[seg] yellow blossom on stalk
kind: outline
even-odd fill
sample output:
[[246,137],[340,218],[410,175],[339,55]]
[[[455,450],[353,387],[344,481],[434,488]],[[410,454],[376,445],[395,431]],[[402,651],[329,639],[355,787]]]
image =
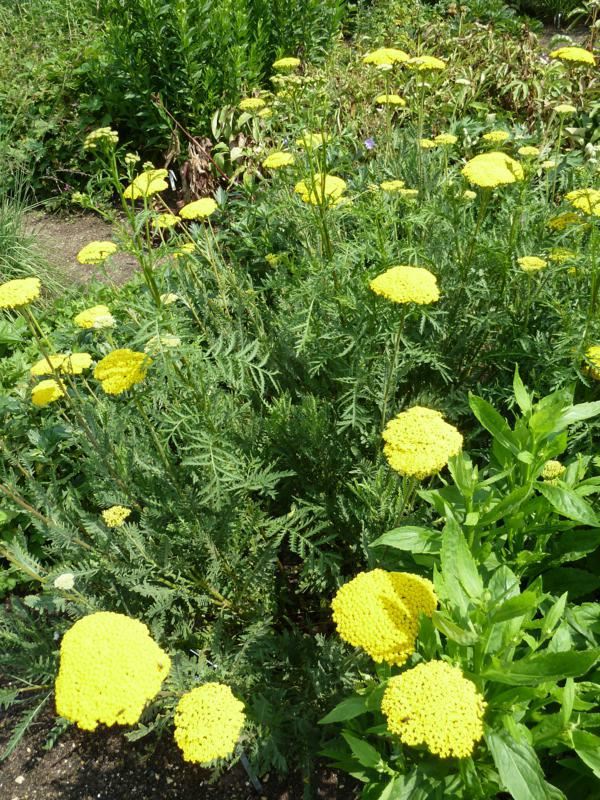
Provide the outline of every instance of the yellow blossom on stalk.
[[395,48],[387,48],[379,48],[364,55],[363,58],[363,63],[379,66],[391,65],[395,63],[400,63],[409,62],[410,56],[405,52]]
[[239,738],[245,723],[244,707],[242,702],[236,699],[229,686],[212,682],[195,688],[183,695],[176,708],[174,718],[174,737],[177,744],[182,751],[184,760],[192,763],[207,764],[219,758],[225,758],[231,755]]
[[443,758],[466,758],[472,754],[475,746],[483,736],[483,719],[486,707],[486,703],[473,682],[465,678],[460,668],[441,661],[430,661],[416,666],[390,679],[384,694],[381,707],[390,732],[397,735],[404,744],[413,747],[425,746],[430,752]]
[[373,292],[395,303],[415,303],[421,305],[429,304],[438,301],[440,294],[435,275],[425,268],[403,265],[392,267],[371,280],[369,285]]
[[399,195],[407,199],[417,199],[419,192],[417,189],[407,188],[401,188],[397,190]]
[[31,397],[33,405],[40,407],[46,406],[58,399],[65,394],[64,390],[56,380],[52,379],[48,379],[40,382],[32,389]]
[[266,119],[272,117],[273,113],[273,109],[269,107],[265,107],[265,108],[258,112],[257,116],[262,119]]
[[589,363],[588,370],[589,374],[596,380],[600,380],[600,345],[592,345],[586,351],[585,356]]
[[551,159],[547,159],[547,160],[542,161],[540,165],[542,169],[552,169],[556,167],[557,165],[556,161]]
[[91,366],[92,358],[90,354],[82,352],[83,353],[63,354],[52,354],[39,360],[31,367],[30,372],[32,376],[38,376],[49,375],[57,372],[76,375],[80,374]]
[[526,272],[533,272],[541,270],[547,266],[547,261],[541,258],[534,256],[525,256],[517,259],[517,261],[522,270]]
[[162,213],[156,217],[153,221],[153,225],[157,228],[162,229],[169,229],[177,225],[181,220],[180,216],[170,213]]
[[112,725],[133,725],[138,721],[146,704],[156,696],[170,669],[170,658],[151,637],[148,628],[141,622],[121,614],[110,612],[97,612],[78,620],[63,637],[60,650],[60,665],[55,687],[57,713],[84,730],[94,731],[99,724]]
[[420,149],[427,150],[437,148],[437,144],[434,140],[426,138],[421,138],[418,142]]
[[24,279],[14,279],[0,285],[0,308],[4,309],[9,308],[19,308],[27,305],[35,300],[39,297],[41,286],[41,281],[37,278],[26,278]]
[[266,102],[262,98],[254,97],[249,97],[241,100],[238,106],[240,110],[249,112],[252,111],[259,111],[266,106]]
[[566,198],[574,207],[588,214],[600,217],[600,189],[584,188],[572,191],[566,194]]
[[519,155],[526,157],[535,157],[539,156],[540,152],[539,148],[532,146],[521,146],[517,151]]
[[63,354],[51,354],[36,362],[30,369],[30,374],[33,376],[42,376],[51,374],[59,369],[65,357]]
[[548,255],[549,260],[558,263],[563,263],[570,260],[577,258],[577,253],[567,248],[558,247],[551,250]]
[[408,66],[418,71],[442,71],[446,69],[446,63],[440,59],[432,56],[426,55],[410,58],[408,62]]
[[502,185],[510,184],[523,179],[524,175],[522,167],[519,163],[504,153],[493,151],[475,156],[466,163],[461,172],[469,182],[483,188],[492,188]]
[[462,199],[469,201],[476,199],[477,195],[475,191],[469,190],[465,190],[462,194]]
[[132,513],[131,509],[120,505],[116,505],[102,511],[102,518],[107,526],[113,528],[121,526]]
[[325,134],[319,133],[304,132],[300,138],[296,139],[296,145],[305,149],[316,149],[322,146],[326,143],[329,137]]
[[85,137],[83,146],[85,150],[96,150],[99,144],[107,144],[111,146],[116,145],[119,139],[118,133],[109,127],[102,127],[93,131]]
[[575,46],[564,46],[555,50],[550,53],[550,57],[565,61],[584,64],[595,65],[595,57],[591,52],[583,48]]
[[135,200],[144,197],[148,198],[169,188],[166,179],[168,176],[168,170],[164,169],[160,169],[150,168],[138,175],[128,187],[124,191],[123,196],[127,199],[131,199]]
[[209,197],[203,197],[186,205],[181,208],[180,213],[181,217],[185,219],[203,219],[212,215],[218,208],[217,204],[213,198]]
[[100,381],[103,389],[108,394],[119,395],[144,379],[152,360],[147,354],[125,349],[116,349],[99,361],[94,371],[94,377]]
[[501,144],[505,142],[510,138],[510,134],[503,130],[494,130],[487,133],[483,134],[482,139],[493,144]]
[[97,329],[114,326],[115,320],[107,306],[103,305],[97,305],[84,310],[74,317],[74,323],[79,327],[86,329]]
[[463,437],[455,427],[445,422],[440,412],[420,406],[415,406],[399,414],[387,423],[382,435],[385,443],[383,452],[393,470],[402,475],[416,478],[420,480],[438,473],[447,463],[450,457],[457,455],[462,448]]
[[380,188],[385,192],[389,192],[393,193],[397,192],[405,187],[405,182],[402,180],[388,180],[380,183]]
[[194,242],[186,242],[179,246],[179,248],[173,252],[173,258],[179,258],[188,255],[192,254],[194,251],[196,246]]
[[301,60],[296,57],[284,57],[275,61],[271,66],[276,70],[280,70],[284,71],[298,68],[301,64]]
[[375,99],[376,103],[380,105],[391,105],[401,107],[406,107],[406,102],[403,98],[396,94],[379,94]]
[[54,579],[53,584],[54,588],[56,588],[62,591],[69,591],[73,589],[75,585],[75,577],[73,573],[67,572],[59,575]]
[[564,212],[563,213],[550,219],[547,224],[552,230],[561,231],[573,225],[581,224],[582,220],[575,212]]
[[459,138],[455,135],[447,133],[443,133],[438,135],[434,138],[434,142],[439,145],[448,146],[455,145]]
[[265,259],[270,266],[273,267],[277,266],[281,259],[281,255],[272,253],[265,254]]
[[104,262],[110,256],[114,254],[117,250],[117,245],[109,241],[92,241],[81,249],[76,256],[79,263],[89,265],[96,265]]
[[547,460],[543,467],[541,475],[545,482],[554,482],[566,472],[566,467],[557,460]]
[[573,105],[566,103],[556,105],[553,110],[558,114],[564,115],[569,114],[575,113],[577,109]]
[[333,207],[337,205],[342,201],[342,197],[346,190],[347,186],[346,182],[340,178],[332,175],[316,173],[313,180],[300,181],[295,186],[294,191],[299,194],[304,202],[314,205],[322,205]]
[[138,163],[141,159],[139,155],[135,153],[127,152],[124,157],[124,161],[126,165],[130,165],[132,166]]
[[271,154],[262,161],[262,166],[268,169],[274,170],[295,164],[294,156],[290,153],[279,151]]
[[429,580],[409,573],[384,571],[380,568],[360,573],[338,590],[332,602],[333,617],[338,633],[343,640],[366,651],[377,662],[385,662],[401,666],[414,651],[419,628],[419,614],[431,617],[437,605],[437,598],[432,584]]

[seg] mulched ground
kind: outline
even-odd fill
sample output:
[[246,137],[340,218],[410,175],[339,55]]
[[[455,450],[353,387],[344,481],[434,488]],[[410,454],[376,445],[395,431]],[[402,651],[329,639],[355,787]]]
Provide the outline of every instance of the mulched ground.
[[[302,800],[304,788],[298,777],[282,782],[273,777],[263,778],[263,792],[259,793],[253,789],[244,768],[239,764],[211,784],[211,772],[184,762],[177,747],[169,736],[151,743],[147,740],[128,742],[121,733],[108,730],[88,734],[71,727],[50,750],[43,749],[55,719],[49,713],[31,727],[11,756],[0,764],[0,799],[5,800],[164,800]],[[355,796],[353,781],[324,767],[315,778],[315,796],[324,800],[352,800]],[[10,737],[13,720],[6,714],[0,725],[0,753]]]

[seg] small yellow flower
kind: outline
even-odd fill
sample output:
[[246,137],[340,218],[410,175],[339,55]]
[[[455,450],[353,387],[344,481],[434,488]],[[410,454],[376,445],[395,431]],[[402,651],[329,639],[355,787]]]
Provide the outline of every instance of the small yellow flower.
[[107,327],[111,327],[115,325],[115,320],[107,306],[103,305],[98,305],[84,310],[74,317],[74,323],[79,327],[86,329],[99,329]]
[[396,63],[404,63],[410,61],[410,56],[403,51],[395,48],[380,48],[366,54],[362,59],[364,63],[380,66],[392,65]]
[[132,166],[138,163],[141,159],[139,155],[135,153],[129,152],[125,154],[124,159],[125,165]]
[[295,161],[294,156],[290,153],[278,151],[271,154],[262,161],[262,166],[268,169],[274,170],[293,165]]
[[433,139],[423,138],[418,141],[420,149],[427,150],[437,148],[437,144]]
[[118,143],[119,138],[118,133],[109,127],[102,127],[93,131],[85,137],[83,148],[86,150],[92,150],[97,149],[98,145],[102,144],[106,144],[112,147]]
[[271,66],[276,70],[283,71],[297,69],[301,64],[301,59],[294,57],[284,57],[275,61]]
[[56,588],[62,591],[69,591],[73,589],[75,585],[75,577],[73,573],[67,572],[59,575],[54,579],[53,584],[54,588]]
[[462,197],[464,200],[471,201],[477,198],[477,193],[471,190],[465,190],[462,194]]
[[397,190],[398,194],[408,200],[413,200],[417,198],[420,192],[416,189],[408,188],[401,188]]
[[442,71],[446,69],[446,64],[442,59],[427,55],[416,57],[408,59],[408,66],[418,71]]
[[254,97],[249,97],[241,100],[238,106],[239,109],[246,112],[259,111],[266,107],[266,102],[262,98]]
[[101,382],[102,388],[107,394],[118,395],[129,389],[134,385],[144,380],[152,360],[147,354],[125,349],[116,349],[99,361],[94,371],[94,377]]
[[381,707],[391,733],[396,734],[405,745],[413,747],[425,746],[430,752],[442,758],[466,758],[472,754],[475,746],[483,736],[483,720],[486,704],[474,684],[463,676],[461,669],[441,661],[431,661],[422,663],[390,679],[384,694]]
[[566,199],[576,208],[587,214],[600,217],[600,189],[584,188],[571,191],[566,195]]
[[565,473],[566,467],[557,460],[547,460],[543,467],[541,475],[544,480],[550,482],[554,482]]
[[438,135],[434,139],[435,143],[439,145],[446,146],[450,146],[456,144],[459,138],[455,135],[447,133],[443,133]]
[[576,107],[570,104],[566,103],[562,103],[554,107],[554,111],[558,114],[562,115],[566,115],[574,113],[577,111]]
[[217,204],[213,198],[209,197],[203,197],[184,206],[180,211],[180,216],[185,219],[203,219],[212,215],[218,208]]
[[135,200],[144,197],[148,198],[169,188],[166,179],[168,176],[168,170],[164,169],[154,169],[151,164],[149,168],[136,177],[133,181],[124,191],[123,196],[127,199]]
[[406,107],[406,102],[403,98],[396,94],[379,94],[375,99],[376,103],[380,105],[390,105],[400,107]]
[[557,165],[556,161],[551,159],[547,159],[547,160],[542,161],[540,165],[542,169],[552,169],[556,167]]
[[548,257],[550,261],[557,263],[563,263],[577,258],[577,253],[567,248],[558,247],[552,249],[549,253]]
[[525,256],[517,259],[517,261],[522,270],[526,272],[535,272],[547,267],[547,261],[541,258],[534,256]]
[[482,139],[493,144],[501,144],[505,142],[510,138],[510,134],[503,130],[493,130],[483,135]]
[[316,173],[313,180],[301,181],[296,184],[294,191],[300,195],[303,201],[312,205],[333,207],[342,202],[342,197],[346,190],[347,184],[341,178],[331,175]]
[[323,146],[327,142],[328,138],[327,134],[318,133],[304,132],[300,138],[296,139],[296,145],[305,149],[316,149]]
[[93,241],[81,249],[76,256],[79,263],[89,265],[95,265],[103,263],[106,259],[117,251],[117,245],[109,241]]
[[50,375],[56,372],[76,375],[80,374],[91,366],[92,358],[90,354],[86,353],[74,353],[72,354],[53,354],[41,359],[31,367],[30,372],[32,376],[37,376]]
[[175,227],[181,220],[180,216],[169,213],[162,213],[156,217],[153,221],[154,227],[161,229],[169,229]]
[[65,394],[63,389],[57,381],[53,379],[48,379],[40,382],[32,389],[31,398],[34,405],[39,407],[43,407],[55,401]]
[[19,308],[27,305],[35,300],[39,297],[41,286],[41,281],[37,278],[26,278],[24,279],[14,279],[0,285],[0,308]]
[[244,707],[242,702],[236,699],[229,687],[220,683],[211,682],[195,688],[182,696],[175,710],[174,723],[175,727],[174,736],[176,742],[182,751],[184,760],[192,763],[207,764],[219,758],[225,758],[231,755],[239,738],[245,723]]
[[420,406],[415,406],[399,414],[387,423],[382,435],[385,443],[384,453],[391,467],[401,475],[422,479],[437,474],[448,462],[449,458],[458,454],[462,448],[463,437],[455,427],[445,422],[440,412]]
[[564,46],[555,50],[550,53],[550,57],[569,62],[593,65],[595,65],[595,57],[591,52],[583,48],[574,46]]
[[65,356],[61,354],[51,354],[36,362],[30,369],[30,374],[33,376],[43,376],[52,374],[59,369],[63,362]]
[[165,293],[160,295],[160,299],[163,305],[170,305],[176,302],[180,299],[179,295],[172,293]]
[[405,265],[392,267],[372,280],[369,285],[374,292],[393,302],[400,303],[415,303],[421,305],[429,304],[438,301],[440,296],[436,278],[430,271],[424,268]]
[[588,371],[592,378],[596,380],[600,380],[600,345],[592,345],[586,351],[585,356],[589,363]]
[[267,119],[272,117],[273,113],[273,111],[271,107],[266,107],[264,108],[258,112],[257,116],[262,119]]
[[192,254],[195,250],[196,246],[194,242],[186,242],[179,246],[179,248],[173,252],[173,258],[180,258]]
[[470,183],[485,188],[491,188],[512,183],[523,180],[524,175],[522,167],[519,163],[507,155],[501,152],[493,151],[478,155],[468,161],[461,171]]
[[405,187],[405,182],[402,180],[388,180],[380,183],[380,188],[385,192],[396,193]]
[[102,517],[106,525],[111,528],[120,527],[132,513],[131,509],[118,505],[116,505],[102,511]]
[[540,149],[534,146],[522,146],[517,150],[518,154],[524,157],[536,157],[540,155]]

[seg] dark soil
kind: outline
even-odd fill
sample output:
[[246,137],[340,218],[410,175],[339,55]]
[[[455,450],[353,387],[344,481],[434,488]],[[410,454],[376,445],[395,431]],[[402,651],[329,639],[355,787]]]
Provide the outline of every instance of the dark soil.
[[[268,776],[262,780],[262,793],[255,792],[243,767],[238,764],[215,781],[211,781],[211,772],[183,761],[179,750],[171,737],[165,736],[161,740],[129,742],[121,732],[108,730],[91,733],[83,732],[73,727],[63,734],[52,749],[44,749],[55,720],[49,713],[32,725],[16,749],[0,766],[0,799],[5,800],[164,800],[302,800],[304,787],[299,777],[282,782]],[[326,800],[351,800],[355,795],[350,780],[324,767],[316,776],[314,797]],[[15,719],[6,714],[0,725],[0,753],[8,742]]]

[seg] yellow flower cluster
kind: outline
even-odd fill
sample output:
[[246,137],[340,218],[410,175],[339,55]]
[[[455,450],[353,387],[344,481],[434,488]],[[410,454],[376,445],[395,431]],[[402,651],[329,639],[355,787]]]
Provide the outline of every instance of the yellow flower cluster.
[[548,255],[549,260],[558,263],[564,263],[571,260],[577,258],[577,254],[572,250],[562,247],[556,247],[551,250]]
[[225,758],[232,754],[245,722],[244,707],[242,702],[236,699],[229,686],[212,682],[193,689],[182,696],[176,708],[174,719],[175,728],[174,735],[175,740],[182,751],[184,760],[193,763],[207,764],[219,758]]
[[566,103],[562,103],[554,107],[554,111],[559,114],[564,115],[570,114],[576,112],[576,107],[571,104]]
[[108,527],[113,528],[121,526],[131,514],[131,509],[118,505],[114,505],[102,512],[102,517],[105,523]]
[[80,250],[77,255],[77,259],[79,263],[89,265],[96,265],[104,262],[110,256],[114,254],[117,250],[117,245],[109,241],[93,241]]
[[266,157],[262,162],[262,166],[268,169],[274,170],[293,165],[295,161],[294,156],[290,153],[279,151],[277,151]]
[[434,142],[439,145],[446,146],[450,146],[456,144],[459,138],[455,135],[447,133],[443,133],[438,135],[434,138]]
[[493,151],[475,156],[467,162],[461,171],[470,183],[485,188],[491,188],[506,184],[510,184],[523,179],[524,175],[522,167],[518,162],[502,152]]
[[180,258],[193,253],[196,246],[194,242],[187,242],[182,244],[178,249],[173,252],[173,258]]
[[176,226],[181,220],[179,216],[166,211],[165,213],[159,214],[153,221],[154,227],[161,229],[169,229]]
[[372,280],[369,285],[373,292],[393,302],[400,303],[414,303],[422,305],[438,301],[440,295],[436,277],[428,270],[424,268],[405,265],[392,267]]
[[410,56],[405,52],[399,49],[393,48],[378,48],[377,50],[367,53],[363,58],[363,62],[367,64],[372,64],[376,66],[388,66],[397,63],[402,63],[410,61]]
[[442,661],[422,663],[400,675],[391,678],[385,691],[381,708],[387,719],[388,730],[399,736],[403,743],[409,746],[425,746],[430,752],[443,758],[465,758],[472,754],[475,746],[483,735],[483,720],[486,704],[474,684],[464,676],[459,668]]
[[168,176],[168,170],[151,168],[146,170],[135,178],[131,184],[124,190],[123,196],[127,199],[135,200],[144,197],[148,198],[168,188],[168,182],[165,180]]
[[554,481],[563,475],[567,468],[557,460],[548,460],[544,465],[541,473],[542,477],[545,481]]
[[266,106],[266,102],[262,98],[254,97],[249,97],[241,100],[238,106],[240,110],[249,112],[254,111],[258,111],[262,109]]
[[118,613],[98,612],[78,620],[63,637],[60,650],[60,667],[56,682],[56,707],[58,714],[75,723],[82,729],[92,731],[100,724],[111,725],[132,725],[138,721],[146,703],[155,697],[170,669],[170,658],[152,639],[147,627],[139,621]]
[[458,454],[462,448],[463,437],[455,427],[445,422],[440,412],[422,406],[415,406],[399,414],[387,423],[382,435],[385,443],[384,453],[391,467],[400,474],[421,480],[437,473],[447,464],[449,458]]
[[421,72],[430,71],[442,71],[446,69],[446,65],[445,62],[438,58],[427,55],[410,58],[407,63],[409,67]]
[[338,177],[326,174],[316,173],[313,180],[302,180],[295,185],[295,192],[299,194],[304,202],[318,206],[325,206],[332,207],[337,205],[342,201],[342,197],[346,190],[347,186],[345,181]]
[[100,381],[103,389],[108,394],[118,395],[144,380],[148,369],[153,361],[147,354],[125,349],[116,349],[99,361],[94,371],[94,377]]
[[294,57],[284,57],[275,61],[271,66],[276,70],[283,71],[290,70],[298,68],[301,64],[301,59]]
[[552,230],[561,231],[573,225],[577,225],[581,223],[581,219],[575,212],[563,212],[563,213],[549,220],[548,225]]
[[585,354],[586,358],[589,362],[588,372],[596,380],[600,380],[600,345],[593,345],[588,348]]
[[541,270],[547,266],[547,261],[541,258],[534,256],[526,256],[516,259],[521,269],[526,272],[533,272]]
[[30,372],[32,376],[40,376],[49,375],[57,372],[67,374],[78,375],[91,366],[92,358],[90,354],[86,353],[74,353],[72,354],[52,354],[41,359],[31,367]]
[[437,144],[434,140],[426,138],[421,138],[418,143],[420,148],[426,150],[437,148]]
[[107,144],[110,146],[116,145],[119,140],[118,133],[109,127],[102,127],[93,131],[85,137],[83,146],[85,150],[96,150],[99,144]]
[[388,192],[395,193],[404,188],[406,183],[402,180],[395,180],[397,179],[380,182],[380,187],[384,192]]
[[39,297],[41,285],[39,278],[26,278],[24,279],[14,279],[0,285],[0,308],[18,308],[27,305]]
[[588,214],[600,217],[600,189],[585,188],[572,191],[566,194],[566,199],[576,208]]
[[74,323],[79,327],[85,329],[97,329],[114,326],[115,320],[107,306],[103,305],[97,305],[84,310],[74,317]]
[[551,52],[550,55],[552,58],[556,58],[560,60],[591,65],[595,65],[595,57],[591,52],[583,48],[575,46],[563,46]]
[[43,407],[55,401],[65,394],[64,390],[56,380],[52,379],[48,379],[39,382],[32,390],[31,399],[33,404],[38,407]]
[[186,205],[181,208],[180,213],[182,218],[191,220],[198,219],[203,219],[212,215],[218,208],[216,201],[210,197],[203,197]]
[[493,144],[501,144],[505,142],[510,138],[510,134],[503,130],[494,130],[484,134],[482,137],[482,139]]
[[536,157],[540,155],[540,149],[534,146],[529,146],[522,146],[517,150],[518,154],[524,157]]
[[385,662],[401,666],[414,651],[419,628],[419,614],[431,616],[437,605],[437,599],[431,581],[409,573],[388,572],[378,568],[368,572],[362,572],[338,590],[332,602],[333,616],[339,636],[351,645],[362,648],[377,662]]
[[382,105],[389,105],[401,107],[406,107],[406,101],[400,96],[396,94],[379,94],[375,99],[377,104]]

